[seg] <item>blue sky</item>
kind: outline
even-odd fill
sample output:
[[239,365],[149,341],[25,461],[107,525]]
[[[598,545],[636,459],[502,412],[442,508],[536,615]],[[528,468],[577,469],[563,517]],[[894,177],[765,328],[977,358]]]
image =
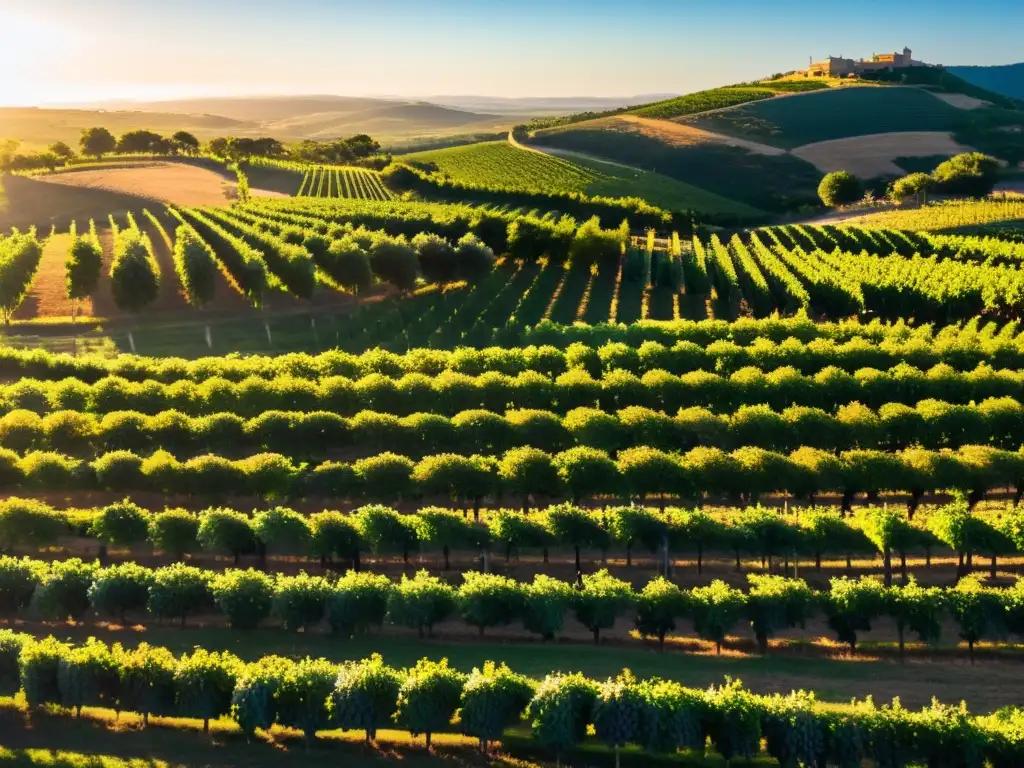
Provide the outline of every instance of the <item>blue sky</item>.
[[391,95],[472,94],[502,96],[626,95],[659,92],[687,92],[804,66],[810,56],[843,55],[855,57],[911,46],[917,59],[943,64],[1006,64],[1024,59],[1019,40],[1024,26],[1024,1],[988,0],[966,3],[943,0],[856,0],[848,3],[736,0],[636,0],[627,3],[604,0],[370,0],[159,0],[0,0],[0,68],[16,76],[0,80],[0,102],[11,103],[265,93],[335,93],[349,95]]

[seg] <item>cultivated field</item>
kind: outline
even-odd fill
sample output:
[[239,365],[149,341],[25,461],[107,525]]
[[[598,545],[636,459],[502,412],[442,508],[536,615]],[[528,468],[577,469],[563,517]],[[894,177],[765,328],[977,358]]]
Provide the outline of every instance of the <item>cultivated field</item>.
[[906,131],[832,140],[809,144],[793,149],[792,154],[812,164],[823,173],[845,170],[861,178],[867,179],[883,176],[899,176],[908,171],[897,162],[904,158],[928,158],[930,162],[929,172],[938,164],[936,158],[949,157],[974,150],[957,142],[946,132]]

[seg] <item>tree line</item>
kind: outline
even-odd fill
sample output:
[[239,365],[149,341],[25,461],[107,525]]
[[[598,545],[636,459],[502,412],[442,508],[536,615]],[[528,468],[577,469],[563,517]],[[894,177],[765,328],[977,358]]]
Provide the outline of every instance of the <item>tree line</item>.
[[713,750],[727,761],[759,757],[763,749],[781,765],[858,765],[867,758],[895,768],[917,764],[946,765],[954,755],[957,766],[1007,768],[1018,764],[1023,753],[1021,712],[1011,709],[988,717],[971,716],[965,708],[934,703],[918,712],[903,708],[898,701],[879,707],[869,699],[841,707],[822,705],[806,692],[758,697],[734,680],[704,690],[690,689],[667,680],[638,680],[627,671],[602,683],[576,674],[553,673],[538,682],[491,661],[465,675],[443,662],[420,660],[412,669],[400,670],[387,666],[379,655],[338,665],[323,659],[288,660],[273,656],[248,664],[229,652],[209,652],[199,647],[180,657],[144,643],[131,650],[93,640],[75,647],[50,637],[39,641],[4,629],[0,633],[0,691],[8,696],[23,690],[28,707],[61,706],[80,714],[83,707],[94,706],[139,713],[147,724],[151,715],[201,719],[207,732],[210,721],[229,716],[248,737],[277,723],[300,730],[309,745],[320,730],[361,731],[373,742],[379,730],[396,727],[424,737],[429,747],[432,735],[456,732],[478,739],[484,751],[514,725],[529,724],[532,742],[549,754],[568,756],[590,737],[618,754],[625,746],[635,746],[648,754],[703,753]]
[[530,512],[526,502],[521,513],[502,508],[474,521],[450,508],[427,507],[406,515],[380,505],[365,506],[346,516],[334,510],[307,517],[282,506],[249,515],[224,507],[212,507],[199,514],[178,510],[151,513],[128,501],[71,514],[41,502],[12,498],[0,504],[0,542],[6,550],[52,547],[70,533],[100,541],[100,558],[105,561],[107,546],[131,548],[148,545],[177,560],[199,551],[232,557],[236,566],[242,556],[257,554],[264,565],[268,554],[319,559],[323,567],[338,560],[360,566],[362,554],[401,556],[406,563],[413,553],[425,550],[439,552],[448,571],[452,552],[503,552],[506,561],[525,550],[540,551],[546,564],[551,548],[573,550],[578,572],[583,551],[624,551],[628,568],[636,551],[670,560],[674,554],[687,553],[695,556],[697,573],[702,573],[705,556],[715,553],[733,556],[739,573],[744,555],[758,556],[769,571],[781,560],[786,572],[802,558],[811,559],[819,572],[824,557],[846,558],[848,572],[854,555],[881,555],[886,586],[892,583],[895,557],[903,579],[907,579],[907,555],[923,554],[929,567],[933,552],[943,547],[957,554],[959,576],[973,571],[976,557],[989,557],[992,578],[997,574],[998,558],[1024,552],[1024,523],[1020,509],[1011,506],[997,514],[975,514],[963,498],[916,516],[889,507],[866,507],[847,517],[837,508],[792,508],[793,515],[759,506],[715,512],[671,507],[659,511],[636,505],[607,507],[597,512],[565,503]]

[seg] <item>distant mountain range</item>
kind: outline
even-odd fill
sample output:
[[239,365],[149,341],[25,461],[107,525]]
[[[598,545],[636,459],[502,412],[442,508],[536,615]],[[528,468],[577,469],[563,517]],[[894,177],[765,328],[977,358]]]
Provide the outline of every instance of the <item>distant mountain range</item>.
[[1010,65],[992,66],[951,66],[945,67],[948,71],[972,84],[1003,95],[1024,100],[1024,62]]

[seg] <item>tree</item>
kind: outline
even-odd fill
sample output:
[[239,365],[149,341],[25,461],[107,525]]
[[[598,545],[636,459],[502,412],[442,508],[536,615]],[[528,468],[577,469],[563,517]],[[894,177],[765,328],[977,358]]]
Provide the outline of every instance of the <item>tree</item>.
[[241,554],[255,551],[256,540],[251,521],[245,514],[229,509],[210,508],[199,515],[200,522],[197,535],[200,545],[207,551],[232,555],[235,565],[238,564]]
[[198,534],[200,523],[198,516],[186,510],[178,509],[163,511],[152,516],[149,523],[149,540],[155,548],[176,561],[181,561],[185,554],[193,552],[199,547]]
[[449,242],[436,234],[422,232],[412,239],[411,244],[415,250],[419,261],[419,266],[425,280],[429,283],[447,284],[455,281],[457,276],[457,263],[455,250]]
[[519,722],[527,705],[533,697],[534,683],[524,676],[513,672],[504,664],[498,665],[488,661],[482,668],[474,668],[468,677],[463,688],[460,715],[463,733],[479,739],[481,750],[486,752],[489,742],[499,739],[507,728]]
[[75,709],[76,717],[80,717],[83,706],[113,707],[117,703],[119,684],[119,660],[104,643],[90,637],[84,645],[70,648],[60,661],[58,672],[58,684],[63,705]]
[[14,313],[21,304],[27,294],[38,268],[42,254],[42,245],[37,239],[34,227],[26,234],[14,233],[0,244],[0,313],[5,323],[9,325]]
[[398,692],[396,722],[400,727],[409,731],[415,737],[423,733],[429,750],[433,732],[442,732],[450,726],[460,703],[467,676],[448,666],[447,658],[437,662],[421,658],[413,668],[408,670]]
[[825,175],[818,187],[818,194],[823,204],[829,207],[833,207],[851,204],[863,198],[864,191],[861,182],[854,176],[846,171],[835,171]]
[[637,546],[648,552],[655,552],[664,544],[668,529],[665,518],[643,507],[637,506],[617,507],[608,511],[609,531],[612,537],[626,547],[626,567],[632,566],[632,549]]
[[330,700],[335,688],[339,671],[337,666],[324,659],[312,659],[306,658],[287,668],[275,695],[278,723],[301,730],[307,745],[315,741],[316,731],[329,728],[331,724]]
[[146,540],[149,532],[150,514],[126,498],[123,502],[109,505],[101,509],[90,525],[89,533],[102,542],[100,554],[101,563],[105,558],[107,545],[118,547],[129,547]]
[[492,271],[496,260],[494,251],[483,242],[474,233],[468,233],[457,241],[455,252],[455,276],[472,284],[478,283]]
[[296,576],[278,576],[273,587],[273,600],[271,610],[272,614],[280,619],[285,629],[291,631],[300,631],[319,624],[325,613],[328,596],[332,589],[331,585],[322,577],[308,575],[303,572]]
[[600,642],[600,630],[612,628],[616,620],[634,601],[635,595],[631,586],[626,582],[612,577],[607,570],[602,569],[596,573],[582,576],[582,586],[575,596],[575,614],[580,623],[593,633],[595,645]]
[[66,294],[72,302],[72,318],[76,317],[78,302],[92,295],[97,288],[101,271],[103,254],[99,243],[90,236],[76,236],[72,241],[65,264],[66,276]]
[[29,606],[35,591],[47,573],[46,563],[28,558],[19,559],[7,556],[0,556],[0,615],[10,617]]
[[176,229],[174,237],[174,247],[172,256],[176,272],[185,290],[186,297],[190,304],[200,308],[207,305],[213,300],[219,275],[219,271],[212,248],[203,241],[191,226],[181,225]]
[[609,537],[594,515],[585,509],[568,504],[563,504],[550,507],[543,513],[547,527],[555,543],[573,548],[575,553],[575,565],[577,574],[581,574],[581,549],[585,547],[598,547],[605,550]]
[[180,623],[183,628],[188,616],[208,609],[214,603],[211,591],[212,572],[185,565],[179,562],[167,567],[157,569],[154,573],[154,578],[149,590],[148,612],[158,618],[180,619]]
[[257,729],[267,730],[273,726],[278,719],[277,695],[283,684],[285,677],[294,667],[294,661],[279,657],[267,657],[255,663],[244,664],[232,694],[232,716],[247,739],[251,740]]
[[311,530],[306,517],[290,509],[278,507],[256,513],[252,521],[252,528],[264,552],[282,555],[304,556],[309,553],[311,541]]
[[676,620],[685,615],[688,607],[687,598],[678,587],[661,576],[648,582],[636,596],[637,611],[636,626],[641,635],[658,637],[659,650],[664,650],[664,642],[666,634],[676,629]]
[[74,158],[74,152],[68,144],[64,142],[58,141],[48,146],[48,151],[64,163]]
[[554,463],[564,484],[571,495],[574,502],[597,495],[615,493],[619,490],[620,480],[618,467],[605,452],[584,446],[579,446],[560,453],[554,457]]
[[693,619],[696,634],[703,639],[713,641],[716,646],[716,653],[720,655],[725,637],[742,615],[746,604],[746,596],[740,591],[731,587],[721,580],[714,580],[709,586],[696,588],[691,591],[689,597],[689,612]]
[[402,236],[395,238],[380,236],[371,246],[369,252],[370,266],[375,276],[382,281],[389,283],[402,292],[409,292],[415,287],[419,272],[419,263],[415,249]]
[[45,618],[62,621],[69,619],[78,620],[84,616],[90,607],[89,592],[97,569],[94,564],[84,562],[77,558],[54,562],[49,571],[41,580],[33,595],[33,606]]
[[932,173],[937,191],[947,194],[974,197],[984,197],[991,192],[998,178],[999,162],[993,158],[978,152],[971,152],[957,155],[942,163]]
[[263,619],[269,616],[273,602],[274,586],[272,579],[265,573],[252,569],[246,570],[229,570],[216,575],[211,582],[210,587],[214,601],[233,629],[255,629]]
[[529,512],[529,500],[531,496],[541,496],[550,497],[557,496],[561,490],[561,480],[549,454],[536,448],[527,446],[511,449],[504,454],[498,465],[498,477],[505,490],[523,498],[523,512]]
[[347,662],[340,668],[331,698],[335,721],[342,730],[364,730],[367,742],[374,741],[379,728],[384,727],[391,721],[396,711],[399,691],[402,683],[401,673],[384,664],[380,654],[374,654],[371,658],[356,662]]
[[169,148],[165,139],[160,135],[148,130],[137,130],[127,132],[121,136],[117,143],[116,150],[122,154],[139,154],[143,153],[154,154],[162,154]]
[[242,662],[231,653],[209,652],[198,647],[192,654],[182,657],[175,670],[174,681],[177,708],[179,715],[203,720],[204,733],[209,733],[209,721],[225,715],[231,711],[232,697],[238,677],[243,671]]
[[588,724],[598,695],[599,685],[577,673],[566,675],[560,674],[550,674],[538,685],[527,711],[527,717],[530,721],[533,738],[540,745],[555,752],[558,756],[573,749],[586,738]]
[[148,725],[150,715],[165,716],[174,713],[175,699],[174,678],[178,660],[165,648],[153,647],[144,642],[130,651],[122,649],[118,655],[120,684],[117,706],[124,710],[137,712],[142,715],[144,726]]
[[608,680],[600,686],[593,712],[593,722],[597,738],[614,750],[616,768],[620,768],[620,749],[631,743],[639,743],[642,737],[642,723],[646,707],[641,690],[635,678],[627,670],[617,677]]
[[946,595],[950,612],[960,628],[960,637],[968,643],[970,662],[974,664],[974,646],[981,639],[1002,637],[1006,631],[1006,612],[1003,605],[1003,596],[1001,590],[984,586],[976,577],[970,576],[964,578]]
[[83,129],[79,142],[81,148],[82,154],[96,157],[101,160],[103,155],[114,151],[117,145],[117,141],[113,135],[106,129],[101,127],[94,127],[87,129]]
[[377,555],[395,553],[401,553],[404,561],[408,562],[409,552],[417,545],[416,521],[408,519],[393,509],[379,505],[369,505],[356,510],[354,517],[361,538],[373,554]]
[[450,552],[452,548],[459,549],[478,546],[486,541],[486,529],[479,528],[457,513],[443,508],[429,507],[420,510],[417,516],[418,535],[421,542],[441,547],[444,559],[444,570],[450,570]]
[[748,574],[747,578],[750,583],[750,588],[746,601],[747,614],[762,654],[767,654],[769,639],[780,629],[788,627],[803,626],[815,607],[816,596],[803,580],[767,575]]
[[141,612],[146,609],[149,599],[150,588],[154,580],[154,572],[132,561],[97,570],[88,592],[89,601],[96,613],[102,616],[111,616],[119,619],[121,624],[125,624],[125,617],[128,612]]
[[332,631],[344,637],[350,637],[359,632],[364,632],[370,628],[382,626],[387,615],[390,598],[396,587],[385,575],[349,571],[334,584],[326,599],[326,606],[329,625]]
[[482,636],[486,628],[511,624],[521,614],[523,603],[523,594],[518,582],[500,575],[469,572],[463,574],[464,583],[460,587],[456,595],[456,603],[460,615],[467,624],[478,627],[479,632]]
[[522,593],[522,615],[524,628],[528,631],[540,635],[543,640],[551,640],[562,630],[566,613],[573,602],[575,594],[571,585],[542,574],[536,574],[532,583],[523,583],[519,586]]
[[200,147],[200,141],[193,135],[185,131],[178,131],[171,137],[173,141],[178,147],[181,152],[188,155],[198,155]]
[[111,289],[115,303],[123,310],[135,313],[140,312],[156,300],[159,292],[160,275],[158,265],[153,257],[146,236],[135,228],[126,228],[117,233],[110,269]]
[[323,268],[327,274],[343,288],[356,295],[364,293],[373,285],[374,277],[368,253],[351,237],[344,237],[331,243],[328,249]]
[[835,631],[839,641],[849,645],[851,654],[855,652],[858,632],[870,630],[872,621],[884,612],[886,601],[885,587],[874,579],[866,578],[855,580],[844,577],[830,579],[830,591],[821,597],[829,626]]
[[392,622],[418,631],[420,636],[431,634],[433,626],[445,620],[456,608],[456,592],[451,586],[424,570],[418,572],[412,580],[403,574],[401,581],[391,593],[388,600],[388,615]]
[[944,591],[937,587],[921,587],[911,575],[905,584],[889,588],[887,592],[887,603],[886,612],[894,618],[897,627],[900,658],[904,658],[905,634],[908,629],[917,634],[922,643],[931,643],[937,641],[941,632],[941,626],[946,603]]
[[900,203],[908,198],[913,197],[922,203],[927,203],[927,191],[934,186],[935,182],[932,176],[926,173],[913,173],[898,179],[892,183],[889,195],[891,200],[896,203]]

